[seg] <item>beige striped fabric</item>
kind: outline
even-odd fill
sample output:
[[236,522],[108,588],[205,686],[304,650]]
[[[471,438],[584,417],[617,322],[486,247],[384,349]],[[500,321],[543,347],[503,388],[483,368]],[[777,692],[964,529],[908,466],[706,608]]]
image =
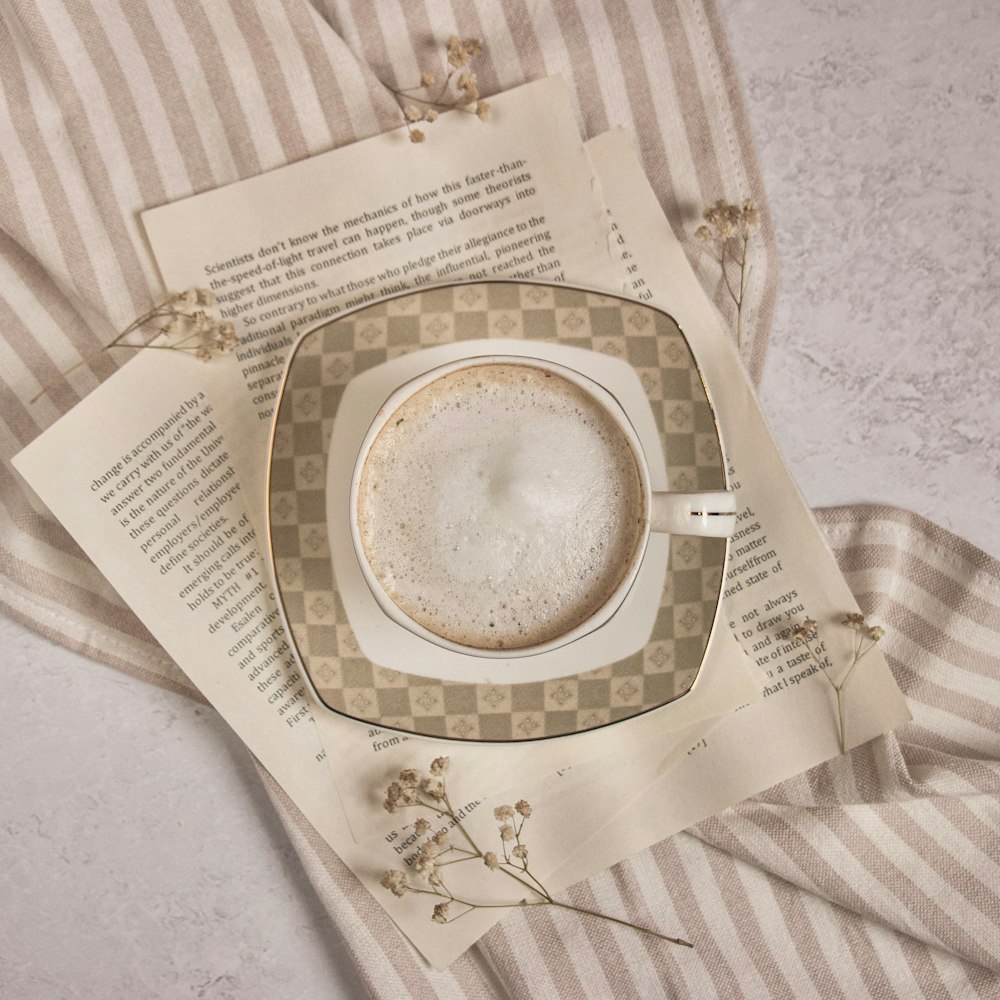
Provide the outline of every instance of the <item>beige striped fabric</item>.
[[962,1000],[1000,995],[1000,562],[919,517],[893,508],[853,507],[819,511],[819,521],[862,608],[888,628],[884,649],[915,718],[902,729],[744,802],[572,888],[565,896],[574,903],[686,936],[696,949],[681,949],[572,914],[539,910],[512,913],[445,973],[429,972],[355,879],[309,829],[272,781],[267,785],[328,910],[334,915],[373,997],[548,997],[805,998]]
[[[694,0],[423,0],[239,0],[0,0],[0,596],[4,610],[60,642],[157,684],[199,696],[11,469],[13,455],[126,359],[102,355],[33,404],[38,388],[106,342],[162,291],[138,223],[140,211],[352,141],[398,124],[398,111],[377,80],[409,84],[435,65],[442,40],[452,33],[485,39],[479,86],[485,95],[555,72],[568,80],[586,138],[620,123],[629,133],[675,231],[693,233],[695,208],[719,197],[765,200],[736,82],[715,5]],[[823,513],[822,522],[862,605],[890,627],[885,647],[916,718],[904,730],[736,807],[570,890],[573,901],[675,929],[696,941],[697,950],[681,952],[567,913],[514,913],[445,973],[430,972],[375,902],[311,829],[267,774],[261,774],[373,997],[717,996],[940,997],[996,996],[1000,954],[997,830],[1000,826],[1000,665],[996,660],[1000,565],[941,531],[896,510],[851,508]],[[764,240],[749,295],[745,360],[754,379],[762,370],[775,287],[774,245],[765,211]]]

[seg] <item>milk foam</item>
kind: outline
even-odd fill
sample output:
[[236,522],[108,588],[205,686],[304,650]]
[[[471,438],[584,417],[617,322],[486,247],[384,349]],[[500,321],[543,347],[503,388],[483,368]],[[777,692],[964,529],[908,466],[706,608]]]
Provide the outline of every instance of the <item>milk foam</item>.
[[373,443],[360,480],[358,521],[363,547],[374,574],[393,601],[411,618],[445,639],[483,649],[514,649],[546,641],[579,625],[604,604],[624,580],[644,532],[643,485],[629,441],[603,407],[581,388],[545,369],[514,363],[481,364],[446,374],[415,393],[394,412]]

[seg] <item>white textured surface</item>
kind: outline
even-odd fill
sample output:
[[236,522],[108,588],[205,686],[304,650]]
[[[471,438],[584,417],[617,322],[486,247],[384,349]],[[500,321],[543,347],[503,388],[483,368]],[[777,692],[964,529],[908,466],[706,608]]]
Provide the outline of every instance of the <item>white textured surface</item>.
[[786,457],[811,506],[880,501],[912,509],[1000,557],[1000,252],[1000,111],[996,49],[1000,33],[1000,6],[983,0],[863,2],[724,0],[728,32],[748,102],[779,245],[781,287],[760,399]]
[[[1000,338],[996,332],[1000,227],[996,42],[1000,34],[1000,6],[989,2],[774,0],[720,0],[750,109],[781,251],[782,285],[761,401],[781,446],[811,505],[873,500],[909,507],[1000,556],[998,473]],[[6,620],[0,626],[6,673],[0,720],[0,991],[5,1000],[220,998],[300,1000],[363,995],[240,745],[212,711],[54,647]]]

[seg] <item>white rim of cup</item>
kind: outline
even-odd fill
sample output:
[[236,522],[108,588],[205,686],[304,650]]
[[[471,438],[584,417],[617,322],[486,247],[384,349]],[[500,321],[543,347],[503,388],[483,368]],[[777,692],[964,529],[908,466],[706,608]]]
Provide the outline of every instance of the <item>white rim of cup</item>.
[[[412,633],[445,649],[461,654],[492,659],[509,659],[541,654],[559,648],[590,634],[607,623],[620,608],[635,582],[649,543],[653,499],[647,460],[640,439],[620,402],[612,393],[585,375],[562,364],[530,356],[491,354],[464,358],[435,367],[417,376],[395,389],[378,410],[361,444],[352,474],[349,513],[352,539],[358,564],[367,585],[382,612],[394,622]],[[639,474],[643,499],[643,522],[641,533],[627,571],[621,582],[609,598],[582,623],[544,642],[508,649],[485,649],[455,642],[441,636],[417,622],[402,610],[383,587],[369,564],[360,534],[357,512],[362,470],[371,447],[380,432],[403,403],[429,384],[456,371],[485,364],[509,364],[549,371],[576,385],[594,399],[609,415],[627,439]]]

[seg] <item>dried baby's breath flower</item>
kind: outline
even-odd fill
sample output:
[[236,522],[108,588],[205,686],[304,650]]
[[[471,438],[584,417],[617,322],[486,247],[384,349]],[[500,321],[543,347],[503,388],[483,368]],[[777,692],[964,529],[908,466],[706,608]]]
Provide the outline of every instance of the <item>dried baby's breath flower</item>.
[[414,829],[417,835],[422,835],[430,829],[430,823],[425,817],[420,817],[415,822]]
[[402,897],[409,888],[407,876],[404,872],[397,870],[387,870],[383,875],[381,881],[381,885],[392,892],[396,897]]
[[[208,289],[190,288],[178,293],[172,293],[146,313],[136,318],[105,346],[83,358],[44,386],[31,401],[34,402],[47,392],[54,384],[99,355],[112,349],[149,349],[166,350],[190,354],[199,360],[206,361],[233,351],[238,341],[234,325],[211,312],[215,302],[214,294]],[[143,333],[148,335],[142,342],[125,339]]]
[[793,641],[799,644],[804,644],[817,638],[818,632],[817,622],[811,619],[807,619],[803,622],[792,627],[791,634]]
[[856,632],[852,659],[846,671],[839,681],[835,681],[829,671],[831,664],[823,654],[824,648],[819,641],[819,627],[816,621],[808,619],[791,627],[789,634],[794,643],[805,646],[820,672],[835,690],[837,699],[840,749],[842,754],[846,753],[846,735],[843,690],[858,663],[885,636],[885,630],[880,626],[869,626],[864,615],[857,612],[847,612],[840,623]]
[[[721,278],[728,295],[736,307],[736,336],[738,348],[742,348],[743,303],[751,269],[748,263],[748,253],[752,234],[760,225],[760,214],[753,199],[747,198],[739,205],[728,203],[722,198],[703,212],[704,224],[696,229],[695,236],[705,247],[719,265]],[[730,271],[735,271],[738,281],[735,285]]]
[[397,88],[385,85],[397,102],[411,143],[425,142],[426,135],[423,129],[415,126],[419,123],[433,123],[442,111],[457,110],[473,114],[482,120],[490,116],[491,110],[488,102],[480,99],[476,74],[471,68],[472,60],[482,52],[482,43],[477,39],[452,36],[446,42],[444,54],[448,72],[439,85],[437,75],[428,71],[422,72],[417,87]]
[[425,778],[421,780],[419,787],[421,792],[433,800],[439,801],[444,798],[444,787],[441,781],[434,778]]
[[[409,892],[433,896],[439,900],[432,909],[431,918],[435,923],[444,924],[478,908],[513,908],[549,905],[618,924],[678,945],[692,947],[688,941],[667,936],[624,920],[557,900],[530,870],[528,848],[521,838],[524,825],[533,810],[523,798],[514,806],[504,805],[494,808],[494,817],[501,822],[499,829],[501,852],[481,850],[463,824],[464,811],[457,812],[451,805],[443,776],[448,767],[448,758],[438,758],[429,766],[430,775],[424,775],[413,769],[408,769],[399,775],[406,785],[393,781],[386,792],[386,801],[401,802],[408,791],[418,795],[418,805],[433,812],[439,820],[448,820],[448,825],[420,844],[412,861],[413,867],[422,882],[412,885],[403,871],[386,871],[380,883],[397,897]],[[510,902],[480,902],[457,895],[446,885],[444,871],[449,865],[479,859],[487,870],[500,873],[517,883],[518,899]],[[421,817],[414,825],[419,835],[426,832],[431,825]],[[448,830],[454,830],[461,839],[457,844],[451,841]],[[452,905],[462,907],[462,911],[452,918],[449,914]]]

